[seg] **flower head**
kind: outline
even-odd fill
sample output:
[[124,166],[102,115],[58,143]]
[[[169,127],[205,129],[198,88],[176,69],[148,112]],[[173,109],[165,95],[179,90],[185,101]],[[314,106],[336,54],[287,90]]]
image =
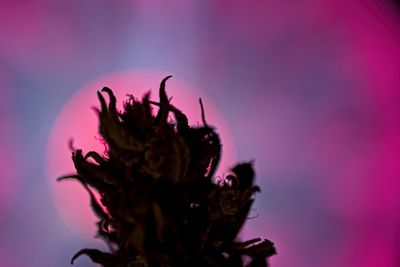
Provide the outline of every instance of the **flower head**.
[[[191,127],[184,113],[170,103],[164,87],[169,76],[161,82],[159,93],[159,102],[151,101],[148,93],[139,101],[132,96],[124,103],[124,110],[120,113],[116,108],[116,99],[111,89],[105,87],[97,94],[102,108],[96,110],[99,120],[99,131],[107,146],[106,155],[101,155],[94,151],[90,151],[85,154],[79,149],[72,150],[72,158],[77,174],[60,177],[59,180],[77,179],[90,194],[92,209],[98,218],[97,229],[98,236],[108,244],[110,251],[104,252],[94,249],[82,249],[73,256],[71,263],[83,253],[104,267],[129,267],[134,266],[153,267],[240,267],[244,265],[242,256],[250,256],[249,267],[260,267],[267,266],[266,259],[275,253],[275,248],[269,240],[259,238],[243,242],[238,240],[237,236],[247,217],[253,201],[253,194],[259,191],[259,187],[254,185],[254,173],[251,162],[239,164],[232,168],[232,174],[227,176],[221,183],[214,183],[213,178],[221,156],[221,145],[219,137],[214,128],[206,124],[203,105],[200,99],[203,122],[203,126]],[[99,200],[95,197],[94,190],[101,196]],[[102,93],[108,94],[108,104],[104,97]],[[158,108],[157,114],[153,114],[153,107]]]

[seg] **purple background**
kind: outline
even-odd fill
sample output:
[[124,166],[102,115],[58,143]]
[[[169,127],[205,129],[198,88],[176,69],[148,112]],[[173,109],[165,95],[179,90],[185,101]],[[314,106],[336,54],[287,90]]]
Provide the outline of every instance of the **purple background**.
[[[0,5],[0,149],[0,267],[37,267],[68,266],[70,258],[80,247],[101,245],[70,231],[59,217],[49,191],[45,151],[51,129],[62,107],[80,87],[102,75],[119,70],[150,68],[163,70],[187,80],[210,97],[228,122],[233,135],[239,161],[255,159],[258,180],[263,192],[257,196],[254,213],[260,216],[250,220],[243,232],[244,237],[264,236],[274,241],[280,254],[271,259],[272,267],[345,267],[400,266],[400,43],[399,16],[389,4],[369,0],[247,1],[177,1],[73,1],[2,1]],[[74,264],[82,267],[94,265],[83,257]]]

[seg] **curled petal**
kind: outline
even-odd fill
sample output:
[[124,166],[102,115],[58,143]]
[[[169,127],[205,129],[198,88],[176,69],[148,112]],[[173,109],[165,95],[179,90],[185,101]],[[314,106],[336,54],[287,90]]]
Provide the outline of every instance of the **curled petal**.
[[99,250],[95,249],[90,249],[86,248],[79,251],[73,256],[71,260],[71,264],[73,264],[76,259],[82,255],[87,255],[94,263],[98,263],[106,266],[110,266],[112,264],[118,264],[119,261],[117,257],[111,254],[103,252]]

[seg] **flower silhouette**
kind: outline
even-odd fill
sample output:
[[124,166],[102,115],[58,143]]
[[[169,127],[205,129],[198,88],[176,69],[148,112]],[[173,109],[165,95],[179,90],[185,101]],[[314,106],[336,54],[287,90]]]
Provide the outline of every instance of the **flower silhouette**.
[[[72,149],[72,159],[76,170],[76,174],[59,177],[59,180],[72,179],[78,180],[90,195],[92,208],[99,220],[97,224],[97,233],[108,245],[110,251],[106,252],[95,249],[82,249],[72,257],[71,264],[81,255],[87,255],[94,262],[105,267],[241,267],[245,265],[249,267],[267,267],[267,258],[276,253],[272,241],[258,238],[243,242],[237,239],[237,235],[246,220],[253,201],[253,195],[261,190],[254,183],[254,172],[251,162],[237,164],[222,181],[214,182],[214,175],[221,156],[221,143],[215,128],[206,123],[203,105],[200,98],[203,126],[189,126],[186,115],[170,103],[164,87],[169,76],[161,81],[159,93],[159,102],[151,101],[149,92],[139,101],[131,95],[126,101],[122,113],[116,110],[116,99],[111,89],[105,87],[97,94],[102,107],[96,110],[99,120],[99,131],[107,146],[106,153],[102,155],[94,151],[90,151],[84,154],[81,149]],[[102,93],[108,94],[108,105]],[[250,259],[245,263],[242,256],[246,256]],[[153,115],[153,107],[159,110]],[[99,194],[100,198],[95,198],[95,191]]]

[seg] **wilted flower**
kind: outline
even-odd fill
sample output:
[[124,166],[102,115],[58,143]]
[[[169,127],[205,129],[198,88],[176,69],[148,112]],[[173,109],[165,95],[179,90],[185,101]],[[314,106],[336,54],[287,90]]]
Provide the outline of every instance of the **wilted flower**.
[[[71,263],[78,257],[84,254],[90,257],[92,261],[106,267],[240,267],[244,265],[243,256],[249,257],[248,267],[267,267],[266,259],[276,253],[273,243],[268,240],[259,238],[243,242],[238,240],[237,236],[247,217],[253,201],[252,197],[260,188],[254,185],[254,172],[251,163],[241,163],[232,168],[232,173],[219,183],[214,183],[214,174],[220,159],[221,145],[219,137],[214,128],[206,124],[203,106],[200,99],[203,126],[189,126],[186,115],[171,104],[166,94],[165,85],[168,76],[160,83],[159,102],[150,101],[148,93],[139,101],[132,96],[125,102],[123,113],[116,110],[116,99],[111,89],[105,87],[101,90],[109,95],[108,106],[102,92],[97,93],[102,107],[97,111],[99,119],[99,131],[107,146],[105,156],[93,151],[84,154],[81,149],[73,149],[72,158],[77,174],[60,177],[59,180],[70,179],[77,179],[89,193],[93,210],[99,219],[97,226],[97,233],[109,246],[109,252],[86,248],[81,250],[73,256]],[[158,113],[153,115],[152,106],[158,107]],[[99,194],[99,201],[95,196],[94,191]],[[170,119],[169,114],[173,114],[174,120]]]

